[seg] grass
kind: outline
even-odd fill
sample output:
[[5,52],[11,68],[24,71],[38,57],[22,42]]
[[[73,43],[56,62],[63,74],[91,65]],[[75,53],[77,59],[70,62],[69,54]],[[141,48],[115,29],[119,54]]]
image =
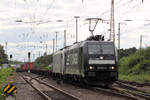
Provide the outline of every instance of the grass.
[[146,74],[134,75],[129,75],[119,74],[119,79],[122,80],[128,80],[140,82],[150,82],[150,74]]
[[4,100],[3,87],[3,85],[8,77],[11,76],[13,71],[12,68],[10,68],[2,69],[4,68],[0,69],[0,100]]

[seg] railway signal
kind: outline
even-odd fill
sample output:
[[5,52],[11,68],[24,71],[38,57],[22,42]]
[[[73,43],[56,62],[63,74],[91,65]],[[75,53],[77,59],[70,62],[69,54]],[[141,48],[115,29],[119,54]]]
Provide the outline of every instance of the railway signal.
[[[30,57],[31,53],[29,51],[28,53],[28,61],[30,64]],[[30,69],[28,68],[28,73],[30,73]],[[27,66],[29,67],[29,65]]]
[[30,57],[31,53],[29,51],[28,53],[28,60],[30,63]]
[[13,56],[12,55],[11,53],[10,56],[10,60],[9,64],[11,61]]
[[10,54],[10,59],[12,59],[12,54]]

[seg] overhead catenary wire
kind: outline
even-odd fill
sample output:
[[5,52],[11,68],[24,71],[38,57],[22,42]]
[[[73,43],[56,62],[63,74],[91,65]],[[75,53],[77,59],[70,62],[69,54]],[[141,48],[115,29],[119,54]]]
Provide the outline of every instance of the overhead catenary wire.
[[[27,45],[26,45],[30,37],[29,37],[29,33],[25,33],[22,36],[23,41],[26,41],[25,44],[24,48],[27,48]],[[32,14],[32,15],[31,14],[29,16],[30,17],[30,21],[34,22],[36,18],[36,14]],[[31,29],[32,29],[32,31],[35,31],[33,30],[34,26],[33,23],[28,23],[31,24]],[[16,10],[15,10],[15,15],[16,15]],[[16,9],[16,6],[15,6]],[[27,3],[27,2],[26,2]],[[29,7],[28,7],[29,8]],[[32,15],[33,15],[33,16]],[[43,37],[44,37],[44,36]]]
[[[130,1],[124,3],[116,7],[119,8],[120,6],[124,6],[128,4],[134,0],[130,0]],[[110,10],[110,9],[106,11],[102,13],[101,12],[101,16],[109,12]],[[119,3],[122,1],[124,0],[120,0],[116,2],[115,5],[121,4]]]
[[[110,10],[111,9],[107,9],[107,10],[100,14],[100,16],[101,16],[109,12]],[[122,1],[124,0],[120,0],[116,2],[115,5],[117,5]]]
[[[119,8],[124,6],[132,2],[134,1],[132,0],[130,0],[120,5],[118,5],[118,4],[122,3],[120,2],[124,0],[120,0],[116,3],[115,4],[115,8]],[[110,12],[110,9],[109,9],[104,12],[99,15],[102,16]]]
[[49,6],[48,6],[46,10],[43,14],[41,19],[45,17],[44,16],[48,13],[49,9],[53,8],[52,7],[55,2],[55,0],[52,0],[52,1]]
[[130,8],[131,7],[127,7],[126,11],[124,11],[123,15],[125,15],[125,14],[130,12],[132,8],[132,11],[136,9],[137,8],[139,8],[140,2],[134,5],[134,6]]

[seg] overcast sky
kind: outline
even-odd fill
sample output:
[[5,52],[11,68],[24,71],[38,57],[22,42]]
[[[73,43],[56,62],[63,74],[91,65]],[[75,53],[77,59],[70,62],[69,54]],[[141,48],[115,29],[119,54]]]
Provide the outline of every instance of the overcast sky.
[[[52,53],[52,42],[55,37],[55,32],[58,32],[58,49],[63,47],[63,33],[65,29],[67,32],[67,46],[75,42],[75,20],[74,16],[80,16],[78,26],[79,28],[78,33],[78,40],[81,41],[85,40],[89,36],[91,35],[88,29],[88,22],[84,20],[87,18],[101,18],[106,21],[106,22],[99,22],[93,34],[101,34],[105,35],[105,38],[108,39],[109,33],[108,28],[109,30],[110,26],[107,22],[110,19],[110,6],[111,0],[1,0],[0,3],[0,44],[5,46],[5,42],[8,42],[7,51],[7,55],[13,54],[13,60],[23,61],[23,60],[27,61],[27,52],[31,52],[32,61],[37,57],[43,54],[46,50],[46,43],[48,46],[48,54]],[[116,46],[117,44],[118,23],[121,22],[121,48],[129,48],[134,46],[139,48],[139,41],[140,35],[143,35],[143,47],[150,46],[150,33],[149,35],[150,29],[150,6],[149,8],[150,1],[148,0],[133,0],[115,0],[115,20]],[[124,21],[129,19],[133,21]],[[62,22],[57,21],[62,19]],[[16,22],[20,20],[23,22]]]

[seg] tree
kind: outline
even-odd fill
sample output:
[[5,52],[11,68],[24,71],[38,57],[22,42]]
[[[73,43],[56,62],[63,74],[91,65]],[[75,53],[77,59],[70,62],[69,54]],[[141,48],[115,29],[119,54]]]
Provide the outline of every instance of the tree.
[[134,47],[126,49],[120,49],[118,52],[119,59],[123,57],[128,56],[136,52],[138,50]]
[[34,66],[37,67],[46,67],[51,64],[52,64],[52,55],[46,55],[44,56],[38,57],[34,62]]
[[8,63],[8,57],[6,53],[5,55],[5,52],[3,48],[4,47],[0,45],[0,65],[6,63]]

